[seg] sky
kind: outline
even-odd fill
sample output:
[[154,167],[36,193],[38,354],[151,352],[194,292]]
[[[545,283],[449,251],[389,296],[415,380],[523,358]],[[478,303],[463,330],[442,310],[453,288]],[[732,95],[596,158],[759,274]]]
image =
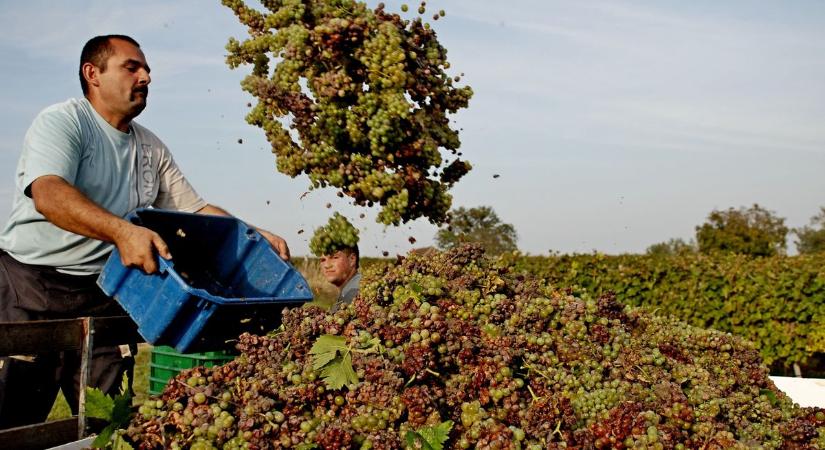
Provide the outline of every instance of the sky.
[[[611,254],[643,252],[649,245],[673,238],[691,239],[712,210],[758,204],[784,217],[789,227],[805,226],[825,201],[825,1],[673,1],[429,0],[426,18],[443,8],[447,16],[432,23],[452,65],[450,71],[475,91],[469,107],[452,116],[461,130],[462,152],[475,168],[452,189],[454,207],[492,206],[501,220],[516,227],[519,249],[529,254],[600,252]],[[153,72],[148,107],[136,120],[156,133],[168,145],[185,174],[203,197],[249,222],[284,236],[294,255],[306,255],[312,231],[339,210],[361,229],[361,253],[370,257],[433,244],[437,228],[422,219],[391,229],[373,222],[377,211],[354,207],[327,190],[307,192],[308,178],[280,175],[262,131],[244,122],[249,97],[238,85],[250,68],[229,69],[224,60],[228,37],[246,38],[246,31],[219,1],[0,1],[0,217],[7,217],[12,204],[15,170],[24,134],[35,115],[46,106],[82,95],[76,73],[80,49],[91,36],[110,33],[127,34],[139,40]],[[399,12],[401,2],[387,1],[387,10]]]

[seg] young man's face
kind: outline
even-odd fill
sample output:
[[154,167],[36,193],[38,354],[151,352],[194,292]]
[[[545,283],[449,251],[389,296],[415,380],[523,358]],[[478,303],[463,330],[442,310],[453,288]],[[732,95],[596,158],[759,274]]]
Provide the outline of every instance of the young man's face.
[[112,111],[128,117],[136,117],[146,106],[148,94],[148,86],[151,81],[149,74],[150,69],[140,48],[126,41],[118,39],[110,39],[113,52],[107,61],[105,71],[98,71],[97,94],[104,104]]
[[357,272],[357,261],[356,256],[353,252],[341,250],[331,255],[325,255],[320,258],[322,272],[325,278],[331,283],[338,287],[342,286]]

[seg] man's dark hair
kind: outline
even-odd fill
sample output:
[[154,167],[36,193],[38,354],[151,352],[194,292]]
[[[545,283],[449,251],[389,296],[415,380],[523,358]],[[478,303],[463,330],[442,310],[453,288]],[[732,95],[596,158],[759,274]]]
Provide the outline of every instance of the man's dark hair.
[[356,259],[356,269],[360,269],[360,254],[358,246],[354,246],[345,248],[341,251],[348,252],[355,255]]
[[85,63],[90,63],[97,67],[102,71],[106,71],[106,64],[108,59],[114,52],[111,42],[112,39],[119,39],[130,43],[139,48],[141,46],[130,36],[113,34],[111,35],[96,36],[90,39],[83,47],[80,58],[79,72],[79,76],[82,89],[84,95],[88,95],[88,85],[84,77],[82,68]]

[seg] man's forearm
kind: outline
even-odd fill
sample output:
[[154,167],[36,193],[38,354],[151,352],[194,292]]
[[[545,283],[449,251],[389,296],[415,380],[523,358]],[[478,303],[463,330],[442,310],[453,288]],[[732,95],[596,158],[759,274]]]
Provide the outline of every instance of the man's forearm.
[[216,215],[221,216],[234,217],[230,213],[223,209],[217,206],[210,204],[208,204],[202,208],[195,213],[199,214]]
[[123,219],[109,212],[92,201],[76,188],[59,176],[50,175],[37,178],[31,185],[31,191],[36,210],[42,214],[48,221],[63,229],[77,234],[107,242],[114,243],[130,224]]

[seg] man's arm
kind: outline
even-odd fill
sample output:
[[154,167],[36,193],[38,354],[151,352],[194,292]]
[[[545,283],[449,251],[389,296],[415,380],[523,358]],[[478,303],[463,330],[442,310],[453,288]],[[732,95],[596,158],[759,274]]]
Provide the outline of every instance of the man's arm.
[[166,259],[172,258],[167,246],[158,234],[146,228],[135,225],[109,212],[92,201],[76,188],[61,177],[54,175],[46,175],[38,178],[32,182],[30,188],[35,207],[48,221],[65,230],[91,238],[115,244],[120,252],[123,265],[142,268],[146,273],[152,273],[158,270],[154,255],[155,250]]
[[[281,258],[287,261],[290,259],[290,253],[286,241],[282,238],[266,230],[253,226],[255,225],[247,224],[256,229],[270,244],[279,254]],[[222,216],[233,217],[232,215],[223,209],[214,205],[208,204],[197,211],[198,214],[217,215]]]

